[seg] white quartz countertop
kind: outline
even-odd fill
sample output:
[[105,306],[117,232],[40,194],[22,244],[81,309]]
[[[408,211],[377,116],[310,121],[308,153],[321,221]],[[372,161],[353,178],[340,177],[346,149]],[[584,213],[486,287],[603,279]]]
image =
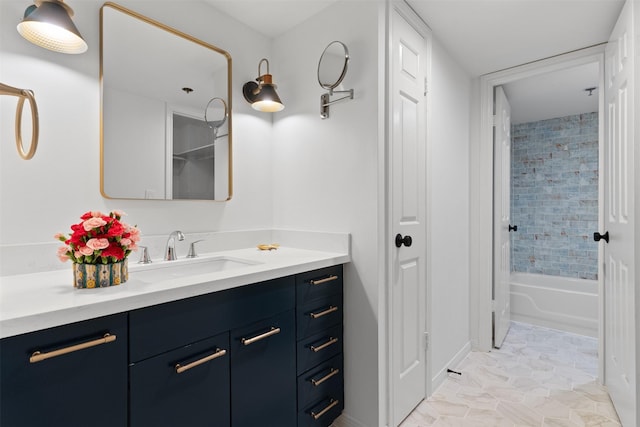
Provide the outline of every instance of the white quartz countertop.
[[[138,266],[134,260],[129,259],[129,280],[120,285],[107,288],[77,289],[73,288],[73,275],[71,265],[65,270],[0,277],[0,338],[7,337],[112,314],[255,283],[349,262],[350,258],[348,253],[320,251],[283,247],[276,250],[264,251],[252,248],[202,254],[194,260],[160,261],[151,266]],[[144,280],[141,270],[152,267],[160,267],[167,263],[186,264],[217,256],[245,260],[250,264],[223,271],[200,273],[178,277],[169,274],[157,281]]]

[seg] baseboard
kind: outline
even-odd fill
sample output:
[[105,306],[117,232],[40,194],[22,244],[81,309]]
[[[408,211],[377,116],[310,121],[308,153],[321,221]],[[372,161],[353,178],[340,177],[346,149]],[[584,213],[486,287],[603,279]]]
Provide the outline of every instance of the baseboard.
[[432,378],[431,389],[432,393],[444,382],[447,377],[447,369],[453,369],[458,366],[466,356],[470,353],[471,349],[471,342],[469,341],[451,358],[449,362],[436,373]]

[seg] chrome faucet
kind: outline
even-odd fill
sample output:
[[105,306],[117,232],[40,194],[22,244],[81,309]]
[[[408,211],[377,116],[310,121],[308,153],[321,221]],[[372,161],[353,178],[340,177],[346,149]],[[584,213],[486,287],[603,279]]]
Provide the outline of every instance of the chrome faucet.
[[180,231],[176,230],[171,233],[170,234],[166,244],[165,255],[164,259],[168,261],[176,260],[177,259],[175,251],[175,245],[176,237],[178,241],[184,241],[184,234]]

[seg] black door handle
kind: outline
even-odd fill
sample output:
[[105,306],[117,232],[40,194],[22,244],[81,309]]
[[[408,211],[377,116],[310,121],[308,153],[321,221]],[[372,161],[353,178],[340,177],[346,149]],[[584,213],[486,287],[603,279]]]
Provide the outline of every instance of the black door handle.
[[517,225],[513,226],[510,224],[509,223],[508,230],[510,232],[512,231],[517,232],[518,228],[518,226]]
[[600,232],[595,232],[593,236],[594,240],[595,241],[597,242],[601,240],[605,240],[606,243],[609,243],[609,235],[608,231],[603,234],[598,233]]
[[408,235],[403,237],[401,234],[397,234],[395,238],[395,244],[397,248],[400,248],[403,244],[407,247],[410,247],[412,244],[412,240],[411,236]]

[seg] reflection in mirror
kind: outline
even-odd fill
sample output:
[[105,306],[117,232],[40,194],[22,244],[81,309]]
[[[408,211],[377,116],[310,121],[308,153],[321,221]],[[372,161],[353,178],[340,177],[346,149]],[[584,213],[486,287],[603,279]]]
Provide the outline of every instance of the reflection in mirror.
[[[354,98],[354,89],[344,90],[333,90],[341,84],[347,72],[348,64],[350,58],[348,50],[345,44],[339,41],[333,41],[326,47],[321,56],[318,65],[318,81],[321,87],[330,91],[321,96],[321,111],[320,115],[323,120],[329,117],[329,106],[338,102]],[[330,100],[330,97],[336,93],[347,93],[347,95],[335,100]]]
[[231,57],[227,52],[108,1],[101,10],[102,133],[101,138],[101,190],[104,197],[136,199],[183,199],[230,200],[232,192],[231,169]]

